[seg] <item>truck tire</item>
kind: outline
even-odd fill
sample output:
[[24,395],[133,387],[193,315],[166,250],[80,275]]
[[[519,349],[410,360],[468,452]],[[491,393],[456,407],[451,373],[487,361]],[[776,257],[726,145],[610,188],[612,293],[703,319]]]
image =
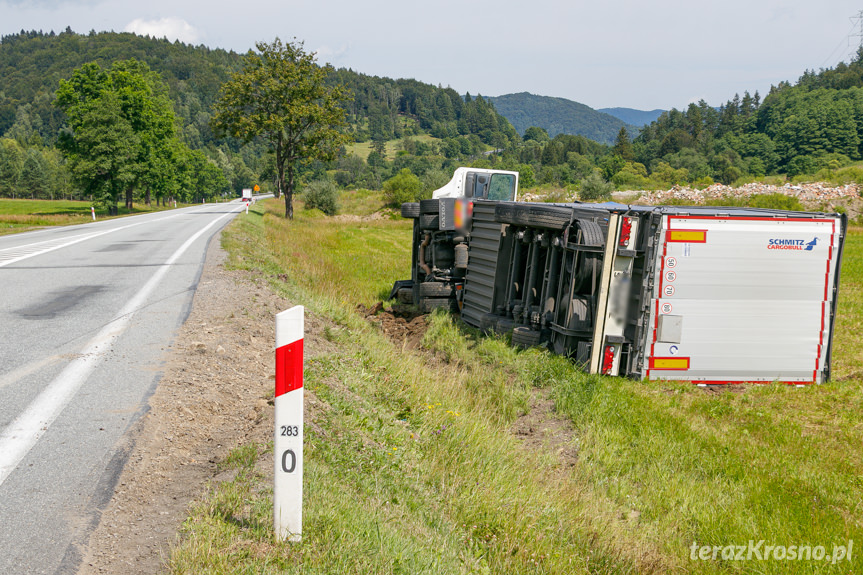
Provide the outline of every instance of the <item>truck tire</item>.
[[495,323],[495,331],[501,334],[505,334],[510,332],[513,330],[514,322],[512,318],[500,316]]
[[403,218],[407,218],[414,219],[420,216],[420,210],[419,203],[415,202],[411,202],[407,203],[403,203],[401,206],[401,214]]
[[413,303],[413,292],[412,288],[400,288],[397,293],[397,302],[404,304],[409,304]]
[[593,246],[602,246],[605,242],[605,238],[599,225],[595,222],[582,219],[578,219],[578,225],[582,232],[582,240],[584,245]]
[[531,347],[536,346],[540,343],[541,332],[525,326],[519,326],[514,329],[512,333],[512,342],[514,346],[524,349]]
[[499,223],[514,224],[514,211],[515,205],[508,203],[502,203],[495,206],[494,220]]
[[435,214],[421,214],[419,217],[419,225],[420,229],[427,230],[439,230],[439,215]]
[[425,200],[420,200],[419,205],[420,214],[438,214],[440,210],[440,200],[436,199],[429,199]]
[[590,330],[591,326],[591,322],[589,302],[587,298],[575,297],[570,302],[570,306],[568,314],[568,322],[567,329],[572,330]]
[[457,311],[457,304],[453,298],[420,298],[420,309],[422,313],[430,313],[437,309],[447,309],[450,311]]
[[453,289],[451,285],[439,282],[424,282],[419,284],[419,293],[421,298],[449,298],[453,293]]
[[454,246],[454,264],[457,269],[467,269],[468,263],[468,246],[465,244],[458,244]]
[[561,230],[572,222],[572,209],[560,206],[546,206],[531,204],[502,204],[495,207],[495,220],[501,223],[507,223],[521,226],[546,229]]

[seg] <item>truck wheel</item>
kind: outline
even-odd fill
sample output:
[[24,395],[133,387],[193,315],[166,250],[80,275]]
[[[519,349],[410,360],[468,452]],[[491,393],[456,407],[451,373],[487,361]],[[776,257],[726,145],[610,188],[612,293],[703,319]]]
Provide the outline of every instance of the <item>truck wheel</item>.
[[420,214],[438,214],[440,210],[440,200],[436,199],[427,199],[425,200],[420,200],[419,204]]
[[514,322],[513,318],[505,317],[500,317],[496,320],[495,327],[495,331],[501,334],[505,334],[510,332],[513,330]]
[[419,203],[415,202],[410,202],[408,203],[403,203],[401,206],[401,213],[402,217],[407,218],[413,219],[419,217],[420,213]]
[[507,203],[502,203],[495,206],[494,219],[497,223],[514,224],[514,212],[515,204]]
[[514,346],[524,349],[538,345],[540,341],[541,332],[525,326],[519,326],[514,329],[512,333],[512,342]]
[[447,309],[450,311],[457,311],[457,304],[453,298],[420,298],[420,309],[422,313],[430,313],[439,308]]
[[451,296],[453,292],[453,289],[451,285],[439,282],[424,282],[419,284],[419,293],[421,298],[447,298]]
[[439,230],[439,215],[435,214],[421,214],[419,217],[419,225],[420,229],[427,230]]
[[572,219],[572,211],[570,208],[549,206],[537,206],[525,205],[523,206],[516,206],[514,216],[515,224],[525,226],[559,230],[564,228],[569,225]]
[[412,292],[413,292],[412,288],[400,288],[397,293],[397,302],[404,304],[409,304],[413,303],[413,297]]
[[582,241],[584,245],[593,246],[602,246],[605,242],[605,237],[602,232],[601,227],[595,222],[582,219],[578,219],[578,225],[582,232]]
[[468,265],[468,246],[465,244],[458,244],[454,246],[454,264],[457,269],[466,269]]

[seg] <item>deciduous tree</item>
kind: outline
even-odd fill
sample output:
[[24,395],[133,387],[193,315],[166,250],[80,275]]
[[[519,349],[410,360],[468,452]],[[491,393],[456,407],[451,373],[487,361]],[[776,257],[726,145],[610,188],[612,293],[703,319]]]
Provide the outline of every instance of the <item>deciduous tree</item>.
[[345,113],[340,104],[349,99],[343,86],[328,87],[324,81],[332,68],[317,66],[314,53],[306,53],[302,42],[288,42],[284,44],[277,37],[273,43],[260,42],[256,44],[258,53],[251,51],[245,56],[243,69],[222,86],[219,101],[215,104],[212,125],[217,133],[233,136],[249,143],[259,136],[268,142],[273,152],[277,177],[277,195],[284,192],[286,217],[292,219],[295,172],[299,166],[317,160],[332,160],[342,144],[347,143],[351,138],[343,130]]

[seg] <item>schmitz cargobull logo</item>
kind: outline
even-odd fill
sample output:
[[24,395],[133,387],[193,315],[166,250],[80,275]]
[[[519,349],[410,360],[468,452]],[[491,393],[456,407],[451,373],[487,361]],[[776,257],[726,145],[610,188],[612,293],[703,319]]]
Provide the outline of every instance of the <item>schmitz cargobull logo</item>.
[[807,243],[804,239],[778,239],[774,238],[769,240],[767,248],[775,250],[787,250],[810,251],[816,246],[818,238],[816,237]]

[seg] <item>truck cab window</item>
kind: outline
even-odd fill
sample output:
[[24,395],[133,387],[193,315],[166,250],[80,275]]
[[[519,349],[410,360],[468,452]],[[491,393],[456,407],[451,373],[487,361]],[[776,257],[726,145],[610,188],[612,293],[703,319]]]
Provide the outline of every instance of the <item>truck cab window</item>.
[[490,179],[490,183],[488,187],[488,199],[499,201],[512,201],[514,196],[515,178],[512,174],[493,174]]

